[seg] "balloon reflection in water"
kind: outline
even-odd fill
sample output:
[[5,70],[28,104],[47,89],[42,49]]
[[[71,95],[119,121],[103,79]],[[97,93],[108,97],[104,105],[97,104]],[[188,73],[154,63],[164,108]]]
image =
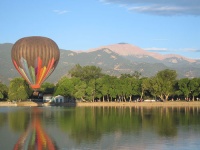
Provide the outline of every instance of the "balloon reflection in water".
[[41,125],[41,122],[39,116],[39,110],[38,108],[34,108],[34,113],[32,122],[30,123],[28,128],[27,129],[22,135],[17,142],[14,147],[14,150],[56,150],[57,148],[55,144],[52,140],[43,129]]

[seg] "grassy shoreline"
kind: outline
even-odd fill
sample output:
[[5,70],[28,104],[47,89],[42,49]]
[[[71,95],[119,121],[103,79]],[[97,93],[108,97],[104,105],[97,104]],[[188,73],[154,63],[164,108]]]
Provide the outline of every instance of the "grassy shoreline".
[[[58,104],[60,106],[69,106],[86,107],[185,107],[189,106],[194,107],[200,107],[200,101],[194,101],[189,102],[183,101],[169,101],[165,102],[86,102],[70,103],[66,103]],[[58,105],[56,104],[43,103],[27,102],[18,102],[14,103],[8,102],[0,102],[0,107],[11,106],[53,106]]]

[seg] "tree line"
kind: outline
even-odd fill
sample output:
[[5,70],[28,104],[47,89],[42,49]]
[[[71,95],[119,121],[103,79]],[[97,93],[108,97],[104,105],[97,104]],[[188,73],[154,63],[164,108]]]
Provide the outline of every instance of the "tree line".
[[[83,101],[109,101],[117,101],[121,102],[134,101],[137,99],[152,99],[164,101],[171,100],[185,100],[190,101],[199,100],[200,94],[200,78],[191,78],[193,79],[185,78],[177,79],[177,74],[175,70],[166,69],[158,72],[155,76],[151,77],[142,77],[140,73],[136,71],[132,74],[122,74],[118,77],[109,75],[102,73],[102,69],[100,67],[92,66],[81,66],[77,64],[69,71],[67,76],[62,77],[56,84],[45,82],[41,87],[40,91],[45,94],[61,95],[72,99]],[[26,81],[21,78],[14,78],[10,83],[8,87],[0,82],[0,99],[19,100],[26,100],[31,97],[33,92],[29,86]]]

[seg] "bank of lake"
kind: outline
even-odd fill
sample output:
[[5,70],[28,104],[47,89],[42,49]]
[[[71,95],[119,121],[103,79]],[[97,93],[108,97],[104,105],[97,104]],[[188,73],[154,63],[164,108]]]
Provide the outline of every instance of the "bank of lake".
[[0,102],[0,106],[31,106],[29,107],[36,106],[69,106],[86,107],[125,107],[123,106],[130,107],[185,107],[189,106],[196,107],[200,107],[200,101],[192,101],[188,102],[184,101],[176,101],[158,102],[86,102],[68,103],[45,103],[39,102],[39,103],[28,101],[24,101],[26,102]]

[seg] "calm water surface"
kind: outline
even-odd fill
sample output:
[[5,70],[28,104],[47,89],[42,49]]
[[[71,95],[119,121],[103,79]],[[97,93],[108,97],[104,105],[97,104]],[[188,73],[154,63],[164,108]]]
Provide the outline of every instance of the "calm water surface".
[[40,107],[0,107],[0,149],[4,150],[21,149],[42,149],[46,150],[55,149],[65,150],[69,149],[76,150],[91,150],[95,149],[112,150],[174,150],[200,150],[200,108],[196,107],[187,107],[159,108],[123,107]]

